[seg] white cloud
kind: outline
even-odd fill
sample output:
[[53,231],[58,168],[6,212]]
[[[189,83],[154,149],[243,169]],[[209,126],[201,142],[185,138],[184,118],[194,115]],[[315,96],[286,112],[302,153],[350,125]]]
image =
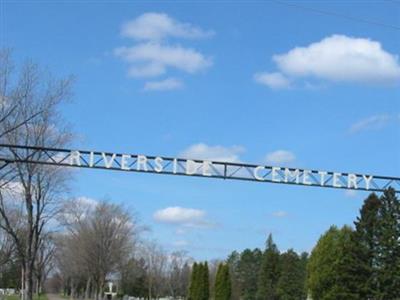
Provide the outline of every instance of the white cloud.
[[293,80],[296,78],[313,78],[337,82],[354,82],[380,84],[396,84],[400,83],[400,66],[398,56],[392,54],[384,50],[379,42],[364,38],[356,38],[343,35],[333,35],[304,47],[297,47],[284,54],[274,55],[272,59],[276,64],[281,73]]
[[273,89],[281,89],[290,87],[290,80],[282,74],[278,72],[270,73],[264,72],[262,73],[258,73],[254,75],[254,80],[259,83],[267,86]]
[[206,218],[206,213],[204,210],[189,208],[185,208],[177,206],[173,207],[169,207],[156,211],[153,216],[154,219],[159,222],[177,225],[188,228],[215,228],[216,224],[207,220]]
[[179,154],[180,157],[190,159],[208,160],[215,161],[237,162],[241,162],[240,161],[239,155],[245,151],[244,147],[239,146],[235,146],[227,147],[217,145],[215,146],[210,146],[206,144],[202,143],[198,143],[190,146]]
[[141,15],[135,19],[127,22],[122,26],[121,33],[123,36],[133,38],[137,40],[160,40],[168,37],[183,38],[187,38],[191,39],[208,37],[214,34],[213,31],[207,31],[188,23],[182,23],[174,19],[163,13],[148,12]]
[[289,214],[285,211],[275,211],[277,212],[273,212],[272,215],[273,216],[278,218],[282,218],[287,216]]
[[199,52],[193,49],[188,48],[184,48],[180,46],[168,46],[157,43],[144,43],[129,47],[121,47],[114,50],[114,54],[126,61],[133,64],[129,70],[129,75],[133,77],[153,77],[161,75],[165,73],[169,67],[178,69],[188,73],[195,73],[212,65],[211,59],[204,56]]
[[[134,78],[152,78],[166,75],[172,68],[189,74],[194,74],[209,68],[213,63],[212,58],[203,54],[198,50],[177,44],[171,44],[168,38],[193,39],[209,37],[213,35],[213,31],[207,31],[188,23],[183,23],[178,21],[163,13],[158,13],[150,12],[141,15],[135,19],[123,24],[121,30],[121,36],[132,38],[136,41],[132,46],[127,46],[115,48],[113,52],[115,56],[128,63],[128,76]],[[183,82],[179,79],[164,78],[164,79],[145,83],[144,90],[152,90],[165,91],[183,87]]]
[[156,221],[167,223],[182,224],[197,222],[201,221],[205,216],[205,211],[197,209],[189,208],[185,208],[177,206],[175,207],[169,207],[156,211],[153,216]]
[[384,126],[388,124],[391,119],[391,116],[387,114],[383,114],[381,115],[375,115],[361,120],[353,124],[349,129],[349,133],[353,134],[366,130],[375,130],[383,128]]
[[266,162],[270,164],[274,164],[278,165],[280,164],[289,163],[295,160],[296,159],[295,155],[291,152],[286,150],[278,150],[267,154],[266,157]]
[[85,206],[86,207],[93,208],[97,206],[98,205],[98,201],[95,199],[83,196],[79,197],[78,196],[75,200],[77,205]]
[[158,91],[173,90],[180,89],[183,87],[183,83],[181,80],[174,78],[167,78],[167,79],[159,81],[152,81],[146,82],[144,86],[144,90],[149,91]]

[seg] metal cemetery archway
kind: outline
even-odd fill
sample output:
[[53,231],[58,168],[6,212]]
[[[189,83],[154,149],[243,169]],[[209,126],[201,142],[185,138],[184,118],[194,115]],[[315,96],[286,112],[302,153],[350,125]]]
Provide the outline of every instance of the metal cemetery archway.
[[240,180],[309,186],[381,192],[390,187],[400,194],[400,177],[380,176],[367,174],[349,173],[292,168],[288,168],[238,163],[176,158],[159,156],[151,156],[92,151],[40,147],[0,144],[0,170],[12,163],[32,163],[59,166],[101,169],[175,175]]

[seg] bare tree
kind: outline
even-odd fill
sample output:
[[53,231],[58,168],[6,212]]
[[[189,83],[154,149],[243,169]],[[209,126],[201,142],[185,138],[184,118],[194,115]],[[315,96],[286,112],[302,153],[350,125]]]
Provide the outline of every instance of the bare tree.
[[26,87],[23,86],[24,76],[24,70],[20,75],[18,80],[14,80],[15,74],[15,68],[11,56],[11,49],[2,48],[0,51],[0,141],[6,135],[30,121],[46,111],[46,107],[40,106],[36,107],[30,114],[23,114],[24,97],[28,96],[26,92]]
[[15,248],[11,238],[2,230],[0,228],[0,271],[2,267],[2,266],[9,262],[10,261],[12,257],[12,253],[14,252]]
[[179,251],[171,253],[168,268],[168,276],[169,296],[171,296],[175,299],[180,298],[186,298],[187,293],[189,285],[190,277],[190,266],[192,262],[192,259],[188,257],[186,251]]
[[158,299],[163,293],[167,287],[166,285],[167,269],[168,258],[164,249],[158,244],[154,241],[148,241],[150,242],[145,242],[141,248],[140,254],[146,263],[147,277],[148,298],[151,299],[155,298]]
[[59,275],[63,282],[64,290],[68,289],[71,299],[74,298],[78,286],[82,285],[82,281],[86,281],[85,294],[85,299],[90,298],[90,291],[92,283],[91,266],[89,250],[91,246],[89,241],[85,240],[86,236],[91,235],[87,231],[88,227],[86,225],[96,205],[78,199],[74,199],[65,203],[62,212],[59,216],[59,222],[63,225],[66,230],[63,234],[59,234],[55,239],[56,245],[56,263]]
[[[96,299],[102,296],[107,277],[119,272],[119,267],[132,256],[136,233],[138,233],[136,223],[132,216],[120,206],[115,204],[104,202],[100,202],[91,208],[83,208],[79,205],[73,202],[63,215],[64,221],[68,229],[68,233],[64,238],[64,248],[61,255],[68,258],[69,262],[69,270],[65,268],[67,272],[84,274],[86,278],[86,290],[85,297],[88,297],[88,290],[93,287]],[[70,289],[74,290],[74,281]]]
[[49,273],[53,268],[54,259],[55,251],[55,244],[51,233],[46,233],[42,235],[41,240],[39,244],[40,245],[38,250],[34,268],[34,271],[36,283],[36,291],[37,295],[42,294],[43,284],[46,279]]
[[61,278],[64,291],[69,290],[69,292],[71,299],[75,298],[78,287],[82,286],[82,283],[89,278],[88,268],[85,264],[84,250],[80,244],[79,246],[80,241],[78,237],[69,233],[59,234],[55,239],[56,248],[55,255],[55,262],[59,277]]
[[[42,235],[48,223],[58,211],[58,207],[66,191],[67,171],[58,167],[27,163],[15,163],[2,170],[1,177],[0,202],[0,227],[12,238],[18,257],[22,264],[23,282],[23,299],[32,300],[35,261],[37,257]],[[57,80],[41,71],[38,66],[32,63],[26,63],[19,74],[14,73],[8,52],[1,52],[0,59],[0,92],[3,118],[0,117],[0,138],[2,142],[17,145],[56,147],[62,147],[69,141],[70,135],[61,125],[61,119],[57,111],[61,102],[70,96],[71,79],[65,79]],[[10,158],[42,158],[43,153],[36,151],[2,149],[1,155]],[[11,198],[15,201],[19,200],[19,223],[17,227],[15,221],[11,218],[10,207],[15,210],[10,200],[10,194],[7,189],[13,191]]]

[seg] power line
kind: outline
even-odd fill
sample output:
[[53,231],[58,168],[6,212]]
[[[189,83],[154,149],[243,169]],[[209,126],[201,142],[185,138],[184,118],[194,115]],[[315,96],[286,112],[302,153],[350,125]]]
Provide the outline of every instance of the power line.
[[[283,1],[273,0],[273,2],[283,5],[303,10],[310,11],[321,14],[326,15],[338,17],[353,21],[369,24],[379,26],[396,30],[400,30],[400,27],[394,25],[382,23],[375,21],[355,17],[342,14],[335,12],[324,10],[309,7],[297,4],[285,2]],[[394,3],[398,3],[400,2],[396,2]]]

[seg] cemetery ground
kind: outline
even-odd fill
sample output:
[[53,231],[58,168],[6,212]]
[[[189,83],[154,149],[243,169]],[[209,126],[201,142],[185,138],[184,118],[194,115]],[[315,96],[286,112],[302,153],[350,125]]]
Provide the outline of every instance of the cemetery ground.
[[[62,298],[55,295],[49,295],[43,294],[39,296],[35,295],[33,296],[33,300],[61,300]],[[16,294],[14,295],[9,295],[5,296],[4,300],[21,300],[20,295]]]

